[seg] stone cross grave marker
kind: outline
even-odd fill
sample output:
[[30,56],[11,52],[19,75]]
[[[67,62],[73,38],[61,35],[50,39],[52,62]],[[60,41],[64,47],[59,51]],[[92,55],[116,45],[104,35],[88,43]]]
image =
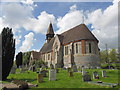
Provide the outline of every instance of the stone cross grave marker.
[[99,77],[97,71],[93,72],[93,79],[99,79]]
[[82,79],[84,82],[91,81],[91,76],[89,75],[87,74],[89,73],[85,73],[82,77]]
[[74,66],[72,67],[74,72],[78,72],[77,67],[76,65],[72,65]]
[[56,70],[54,69],[50,69],[49,72],[49,81],[55,81],[56,79]]
[[106,71],[104,69],[102,72],[102,77],[108,77],[106,75]]
[[37,79],[38,83],[44,82],[43,81],[43,74],[37,74]]

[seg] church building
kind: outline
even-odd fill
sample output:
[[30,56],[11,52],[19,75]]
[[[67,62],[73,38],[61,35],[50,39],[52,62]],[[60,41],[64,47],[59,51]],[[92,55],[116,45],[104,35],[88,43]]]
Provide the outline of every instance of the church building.
[[99,49],[98,45],[99,41],[97,39],[87,27],[85,24],[81,24],[70,29],[66,31],[61,34],[56,34],[55,36],[53,28],[51,22],[50,24],[47,31],[46,36],[46,41],[41,49],[39,53],[40,53],[41,60],[47,62],[49,68],[50,64],[56,65],[60,68],[61,67],[72,67],[72,65],[76,65],[77,67],[81,66],[88,67],[95,67],[100,66]]

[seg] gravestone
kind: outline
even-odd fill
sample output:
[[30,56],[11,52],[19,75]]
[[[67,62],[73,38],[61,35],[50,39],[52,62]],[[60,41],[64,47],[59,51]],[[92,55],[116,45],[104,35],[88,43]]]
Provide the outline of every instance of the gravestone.
[[56,73],[59,73],[58,65],[56,63],[55,65]]
[[82,76],[82,80],[85,82],[91,81],[91,77],[92,76],[88,75],[88,73],[86,73]]
[[15,74],[16,73],[16,69],[18,69],[14,66],[13,66],[10,72],[11,74]]
[[69,73],[69,77],[73,77],[73,72],[71,70]]
[[49,72],[49,81],[55,81],[56,79],[56,70],[54,69],[50,69]]
[[84,67],[82,67],[82,74],[83,76],[86,72]]
[[74,64],[72,68],[74,72],[78,72],[76,64],[75,66]]
[[38,74],[37,77],[38,84],[39,83],[43,82],[43,74]]
[[47,71],[45,70],[40,71],[41,74],[43,74],[43,77],[47,77]]
[[24,68],[20,68],[20,73],[24,73],[25,71],[25,69]]
[[54,68],[53,64],[50,64],[50,69],[54,69]]
[[67,70],[67,67],[63,67],[62,70]]
[[67,69],[68,73],[72,71],[70,67],[68,68]]
[[97,67],[97,69],[100,69],[102,67]]
[[99,79],[98,73],[96,71],[94,72],[93,73],[93,79]]
[[106,75],[106,71],[104,69],[102,72],[102,77],[108,77]]

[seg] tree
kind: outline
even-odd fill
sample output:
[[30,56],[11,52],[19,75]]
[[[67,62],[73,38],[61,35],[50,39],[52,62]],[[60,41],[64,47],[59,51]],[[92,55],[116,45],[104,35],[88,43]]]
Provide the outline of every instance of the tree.
[[110,63],[115,63],[117,60],[117,53],[115,49],[111,49],[109,53],[109,57]]
[[24,52],[23,55],[23,64],[25,65],[29,65],[30,56],[31,52]]
[[3,30],[1,34],[2,36],[2,80],[6,80],[8,75],[9,75],[11,69],[13,65],[14,58],[15,52],[15,39],[13,37],[12,29],[10,29],[7,27],[8,28],[3,28]]
[[108,63],[108,59],[105,58],[109,58],[107,56],[106,50],[104,50],[100,52],[101,63]]
[[17,68],[20,66],[22,66],[22,52],[19,52],[16,56],[16,62]]

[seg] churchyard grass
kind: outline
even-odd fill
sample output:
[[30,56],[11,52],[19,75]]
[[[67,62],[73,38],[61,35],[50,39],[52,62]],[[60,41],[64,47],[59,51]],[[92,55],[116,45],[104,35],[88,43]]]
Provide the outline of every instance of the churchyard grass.
[[[86,83],[88,82],[83,82],[82,79],[82,74],[77,72],[74,72],[74,77],[69,77],[67,70],[61,70],[61,68],[58,74],[57,72],[57,81],[49,81],[49,77],[47,74],[47,77],[44,77],[44,82],[40,83],[37,82],[37,74],[36,72],[28,71],[24,72],[26,73],[22,73],[10,74],[8,77],[8,81],[15,80],[22,80],[26,81],[26,80],[30,83],[34,84],[38,84],[38,87],[33,87],[36,88],[110,88],[110,87],[95,85]],[[106,70],[107,74],[108,77],[102,77],[102,71],[103,69],[87,69],[86,71],[88,71],[91,76],[92,81],[101,81],[111,83],[118,83],[118,70],[112,70],[105,69],[103,70]],[[100,78],[101,79],[93,79],[92,72],[95,72],[93,71],[97,71]],[[8,82],[6,81],[2,82],[4,83]],[[119,88],[117,87],[119,86],[115,87],[115,88]],[[17,71],[19,71],[18,69]]]

